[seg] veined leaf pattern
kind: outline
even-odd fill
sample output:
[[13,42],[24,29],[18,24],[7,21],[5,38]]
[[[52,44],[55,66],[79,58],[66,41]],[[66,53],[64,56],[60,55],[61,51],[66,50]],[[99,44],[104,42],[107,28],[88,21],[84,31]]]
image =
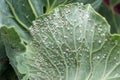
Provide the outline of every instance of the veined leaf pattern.
[[[103,17],[96,12],[94,10],[89,4],[87,5],[80,4],[78,3],[73,3],[75,4],[70,4],[63,6],[58,7],[56,8],[52,11],[42,16],[38,19],[33,22],[33,26],[30,29],[31,35],[33,36],[33,40],[27,45],[26,46],[26,50],[22,52],[17,52],[16,50],[12,51],[11,48],[7,47],[6,51],[7,49],[9,51],[9,58],[11,62],[15,69],[19,71],[20,74],[24,74],[24,76],[19,80],[28,80],[26,79],[33,80],[119,80],[120,78],[120,49],[119,51],[120,43],[120,36],[118,35],[111,35],[109,29],[110,31],[110,27],[109,25]],[[17,54],[13,56],[11,55],[10,54],[11,52]],[[16,62],[13,61],[14,58]],[[18,42],[21,43],[21,41]]]

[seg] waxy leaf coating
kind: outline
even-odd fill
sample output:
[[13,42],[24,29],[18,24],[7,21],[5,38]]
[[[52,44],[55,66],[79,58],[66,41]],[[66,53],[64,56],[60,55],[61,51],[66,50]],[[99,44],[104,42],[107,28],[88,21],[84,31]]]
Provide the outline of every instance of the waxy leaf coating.
[[[102,16],[95,12],[93,8],[88,4],[89,5],[85,5],[78,3],[73,3],[75,4],[70,4],[63,6],[58,7],[56,8],[52,11],[42,16],[33,22],[33,26],[30,29],[31,34],[33,38],[33,39],[30,43],[26,45],[26,49],[22,51],[13,50],[9,47],[8,46],[6,50],[8,50],[9,55],[8,55],[11,62],[11,63],[16,71],[17,72],[19,72],[19,79],[22,80],[75,80],[120,80],[120,36],[118,35],[111,35],[109,30],[110,30],[109,24],[106,21]],[[23,47],[19,44],[23,42],[19,39],[18,41],[18,45],[21,47]],[[2,38],[6,39],[5,37]],[[14,56],[12,55],[15,54]]]

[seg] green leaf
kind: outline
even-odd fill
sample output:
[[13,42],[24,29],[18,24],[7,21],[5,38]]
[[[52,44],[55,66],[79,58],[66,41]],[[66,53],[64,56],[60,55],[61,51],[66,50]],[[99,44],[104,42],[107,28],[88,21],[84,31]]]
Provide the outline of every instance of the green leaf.
[[[33,19],[34,21],[36,17],[37,19],[36,15],[37,13],[37,16],[41,16],[39,15],[43,14],[43,10],[44,2],[43,0],[31,0],[33,1],[29,0],[0,0],[0,28],[1,30],[1,26],[6,25],[7,27],[14,26],[15,30],[16,30],[20,37],[24,39],[24,41],[27,40],[27,41],[30,40],[30,36],[28,31],[28,27],[30,27],[32,23]],[[5,73],[4,71],[10,66],[7,59],[7,62],[6,60],[7,58],[5,48],[1,37],[1,33],[0,31],[0,79],[4,80],[5,79],[1,77],[1,75],[8,75],[8,72]],[[11,47],[14,48],[14,46]],[[17,41],[16,38],[15,40]],[[12,71],[11,74],[12,76]],[[11,33],[10,31],[9,33]],[[12,35],[14,35],[13,33]],[[16,48],[16,45],[15,46]]]
[[8,59],[6,55],[5,47],[1,38],[1,31],[0,33],[0,79],[1,77],[1,76],[3,73],[7,68],[8,62],[7,63]]
[[[106,18],[108,22],[111,26],[111,32],[114,33],[120,33],[120,13],[115,12],[114,8],[116,4],[117,5],[119,2],[120,4],[120,0],[110,0],[110,4],[108,5],[102,4],[99,10],[99,13]],[[118,9],[120,9],[119,6]]]
[[[16,59],[12,58],[12,57],[16,56],[18,54],[14,54],[16,53],[14,52],[21,53],[25,51],[25,49],[24,45],[28,44],[24,41],[25,40],[21,38],[21,40],[18,34],[13,27],[8,28],[5,26],[3,26],[3,28],[2,26],[0,30],[1,34],[1,38],[3,42],[3,43],[5,46],[6,51],[8,59],[9,58],[11,58],[10,60],[11,62],[10,63],[14,69],[16,73],[18,76],[19,77],[23,76],[21,75],[20,75],[17,69],[15,69],[13,64],[16,64]],[[12,75],[13,72],[14,74],[13,70],[9,69],[8,70],[6,74],[3,74],[8,76],[10,77],[12,76],[16,76],[14,75],[16,74]],[[11,74],[10,76],[8,74],[11,70]]]
[[87,3],[91,4],[94,9],[98,9],[101,4],[103,0],[72,0],[75,2],[81,2],[85,4],[87,4]]
[[12,26],[16,26],[14,27],[17,32],[18,32],[19,36],[26,40],[27,40],[31,39],[28,37],[30,37],[28,29],[28,27],[32,26],[31,25],[33,20],[42,14],[43,14],[43,9],[45,2],[41,0],[36,0],[38,1],[34,0],[0,0],[0,28],[3,25],[5,25],[9,27]]
[[[6,27],[12,26],[16,26],[14,27],[19,34],[19,36],[25,40],[27,40],[27,42],[30,38],[29,32],[28,31],[28,27],[30,27],[32,23],[32,22],[35,18],[36,17],[35,13],[40,16],[42,13],[43,15],[43,8],[44,4],[42,3],[45,1],[39,0],[35,1],[37,0],[30,1],[32,0],[0,0],[0,29],[1,27],[1,26],[6,25],[8,26]],[[1,40],[1,34],[0,37],[0,76],[2,73],[7,67],[8,66],[8,62],[6,62],[6,53],[3,42]]]
[[[16,41],[13,39],[17,39],[17,33],[13,33],[16,35],[15,38],[11,37],[11,33],[6,36],[2,36],[5,42],[4,42],[6,47],[7,53],[12,64],[15,70],[17,70],[22,76],[24,73],[24,76],[20,77],[20,80],[28,80],[26,79],[33,80],[120,80],[120,49],[120,35],[111,35],[109,29],[110,31],[110,25],[106,22],[105,18],[100,15],[96,12],[94,10],[88,3],[88,5],[84,5],[77,3],[73,3],[75,4],[70,4],[56,8],[48,14],[46,14],[42,16],[38,19],[33,22],[33,26],[30,29],[31,34],[33,38],[33,39],[30,43],[26,45],[26,49],[24,51],[24,46],[20,44],[23,42],[20,39]],[[18,48],[18,49],[12,50],[10,46],[15,43]],[[23,46],[23,50],[17,51],[19,48],[19,45],[21,49]],[[13,42],[12,43],[8,45],[9,41],[10,41],[13,40]],[[12,54],[16,54],[17,55],[12,55]],[[6,38],[9,37],[8,39]]]
[[3,73],[0,78],[2,80],[18,80],[18,79],[15,72],[14,71],[10,64],[9,64],[7,68]]

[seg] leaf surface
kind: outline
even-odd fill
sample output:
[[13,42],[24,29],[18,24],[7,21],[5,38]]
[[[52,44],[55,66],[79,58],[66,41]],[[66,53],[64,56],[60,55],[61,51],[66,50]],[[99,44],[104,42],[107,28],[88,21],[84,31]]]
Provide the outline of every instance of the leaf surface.
[[[19,79],[22,80],[28,80],[26,79],[33,80],[119,80],[120,78],[120,49],[119,51],[120,45],[120,36],[118,35],[111,35],[109,29],[110,31],[110,26],[102,16],[95,12],[93,8],[89,5],[84,5],[77,3],[73,3],[75,4],[70,4],[56,8],[48,14],[46,14],[42,16],[38,19],[33,22],[33,26],[30,29],[31,34],[33,38],[33,39],[30,43],[26,45],[26,50],[25,48],[22,44],[22,40],[20,40],[20,38],[16,41],[12,38],[17,38],[18,33],[13,33],[17,35],[15,36],[11,36],[12,33],[7,35],[2,36],[4,42],[6,47],[7,53],[11,62],[14,67],[14,69],[18,71],[20,75],[24,75]],[[15,50],[11,49],[11,44],[16,44],[16,46],[20,47],[20,49],[16,47]],[[4,27],[2,31],[10,31],[5,28]],[[10,44],[8,46],[8,43],[12,43]],[[17,55],[12,55],[12,54],[16,54]]]
[[[30,27],[32,23],[33,20],[42,14],[43,14],[43,10],[44,2],[43,0],[0,0],[0,30],[3,25],[4,25],[8,26],[6,27],[14,26],[15,29],[21,38],[23,38],[23,39],[28,41],[30,39],[29,30],[28,32],[28,27]],[[1,36],[1,31],[0,34],[0,76],[2,73],[7,67],[8,66],[8,62],[6,62],[6,58],[7,58],[4,44],[3,43]]]

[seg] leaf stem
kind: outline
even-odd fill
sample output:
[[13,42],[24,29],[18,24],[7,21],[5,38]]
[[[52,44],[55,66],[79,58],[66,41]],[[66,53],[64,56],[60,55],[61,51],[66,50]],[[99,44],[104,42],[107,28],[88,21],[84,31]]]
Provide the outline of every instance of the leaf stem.
[[50,2],[51,1],[47,0],[47,9],[51,8],[50,7]]
[[7,0],[6,1],[9,6],[14,17],[17,22],[21,25],[22,25],[23,28],[27,30],[28,30],[28,29],[27,25],[26,25],[20,20],[15,12],[15,11],[11,3]]
[[35,9],[31,0],[28,0],[28,2],[32,10],[34,15],[35,15],[35,18],[38,18],[39,17]]
[[51,11],[54,7],[57,1],[58,0],[54,0],[50,8]]
[[45,13],[49,12],[50,6],[50,2],[51,1],[47,0],[47,7],[45,12],[47,12]]
[[66,5],[64,4],[69,0],[65,0],[62,4],[62,5]]

